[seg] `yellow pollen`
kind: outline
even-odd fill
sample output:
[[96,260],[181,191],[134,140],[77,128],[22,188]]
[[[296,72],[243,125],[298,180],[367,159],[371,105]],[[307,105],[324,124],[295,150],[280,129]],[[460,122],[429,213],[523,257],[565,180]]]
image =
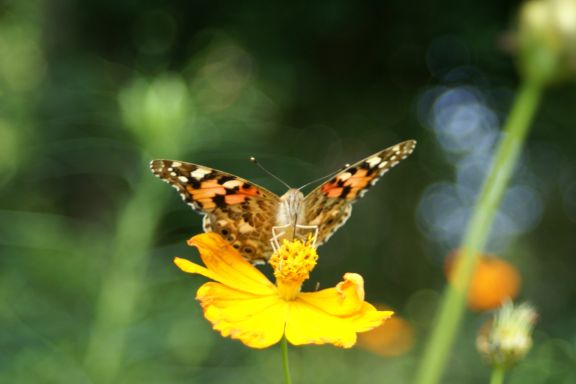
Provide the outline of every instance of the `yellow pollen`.
[[288,300],[294,299],[299,292],[303,282],[309,278],[310,271],[315,267],[318,256],[315,249],[311,245],[312,241],[311,237],[305,242],[297,239],[293,241],[284,240],[282,245],[272,256],[268,261],[274,269],[274,273],[279,291],[281,297]]

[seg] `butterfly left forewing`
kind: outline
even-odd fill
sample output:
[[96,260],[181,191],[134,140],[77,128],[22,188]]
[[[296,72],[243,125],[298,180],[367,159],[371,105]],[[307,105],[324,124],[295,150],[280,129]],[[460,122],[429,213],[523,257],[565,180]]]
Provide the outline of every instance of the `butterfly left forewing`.
[[234,175],[200,165],[178,161],[168,160],[153,160],[150,164],[151,171],[158,177],[172,186],[179,192],[183,200],[197,212],[204,215],[203,226],[205,231],[219,233],[247,259],[253,262],[258,262],[268,259],[272,251],[270,241],[277,211],[279,202],[278,196],[262,187]]
[[339,227],[345,223],[351,213],[352,203],[363,196],[369,188],[373,185],[389,170],[412,153],[416,144],[412,139],[387,148],[348,167],[337,174],[330,180],[322,184],[307,195],[304,201],[305,205],[306,224],[318,226],[317,244],[319,245],[326,241]]

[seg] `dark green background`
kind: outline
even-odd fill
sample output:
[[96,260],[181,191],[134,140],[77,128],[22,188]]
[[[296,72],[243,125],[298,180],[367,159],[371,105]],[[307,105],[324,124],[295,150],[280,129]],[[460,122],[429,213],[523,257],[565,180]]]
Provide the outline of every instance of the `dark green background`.
[[[519,82],[509,41],[518,2],[486,1],[407,2],[403,1],[232,2],[216,1],[12,1],[0,3],[0,383],[105,383],[105,374],[86,361],[96,321],[115,316],[98,304],[104,288],[114,279],[111,294],[121,313],[127,299],[135,306],[120,326],[105,330],[123,341],[122,364],[112,383],[281,382],[279,349],[255,351],[215,334],[202,316],[193,294],[204,279],[182,274],[171,262],[174,255],[194,257],[195,251],[186,247],[185,239],[201,231],[201,221],[172,190],[149,174],[147,162],[153,158],[172,158],[207,165],[247,178],[281,194],[285,189],[246,160],[253,155],[288,183],[296,187],[404,139],[418,140],[417,152],[390,173],[356,206],[349,222],[320,251],[320,260],[309,285],[333,286],[348,270],[364,275],[368,301],[389,305],[414,325],[417,344],[408,355],[385,359],[360,349],[342,350],[330,346],[290,348],[295,382],[410,383],[444,283],[443,258],[458,243],[436,239],[419,212],[430,186],[455,183],[458,153],[447,153],[426,121],[425,93],[437,94],[449,89],[473,89],[502,124]],[[510,383],[567,383],[575,380],[576,311],[575,262],[576,171],[573,85],[564,85],[549,89],[537,114],[515,181],[536,193],[540,207],[531,226],[489,245],[489,250],[514,263],[524,277],[521,299],[533,303],[541,313],[532,353],[512,374]],[[445,382],[450,383],[484,383],[490,373],[474,350],[475,333],[488,314],[471,313],[458,337]],[[146,105],[145,98],[152,87],[160,94]]]

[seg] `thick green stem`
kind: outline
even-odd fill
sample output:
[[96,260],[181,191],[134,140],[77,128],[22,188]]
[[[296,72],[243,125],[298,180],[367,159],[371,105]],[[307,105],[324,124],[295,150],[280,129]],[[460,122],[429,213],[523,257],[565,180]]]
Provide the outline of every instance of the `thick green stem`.
[[515,165],[531,121],[539,102],[543,87],[541,83],[527,80],[522,84],[503,132],[503,136],[496,151],[488,174],[476,203],[461,246],[460,261],[455,272],[453,283],[446,288],[433,330],[422,361],[417,374],[416,383],[421,384],[433,384],[438,383],[444,370],[449,353],[464,313],[466,294],[478,254],[484,246],[494,217]]
[[490,384],[503,384],[504,382],[505,370],[503,367],[499,366],[494,366],[492,372],[490,380]]
[[288,344],[285,335],[282,339],[281,343],[282,357],[282,361],[284,374],[285,382],[287,384],[292,384],[292,382],[290,372],[288,354]]

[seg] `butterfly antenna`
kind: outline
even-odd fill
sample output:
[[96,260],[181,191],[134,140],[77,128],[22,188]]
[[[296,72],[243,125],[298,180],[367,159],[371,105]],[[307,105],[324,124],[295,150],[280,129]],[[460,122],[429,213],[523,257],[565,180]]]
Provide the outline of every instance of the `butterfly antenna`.
[[345,165],[336,171],[329,174],[316,179],[309,182],[298,188],[298,190],[301,190],[306,187],[310,185],[329,178],[333,176],[347,168],[350,167],[350,164],[345,164]]
[[277,176],[268,170],[257,161],[255,157],[250,157],[250,161],[259,167],[259,168],[272,177],[276,180],[278,181],[289,189],[291,189],[291,187],[285,182]]

